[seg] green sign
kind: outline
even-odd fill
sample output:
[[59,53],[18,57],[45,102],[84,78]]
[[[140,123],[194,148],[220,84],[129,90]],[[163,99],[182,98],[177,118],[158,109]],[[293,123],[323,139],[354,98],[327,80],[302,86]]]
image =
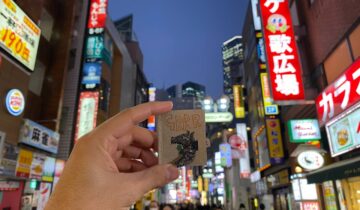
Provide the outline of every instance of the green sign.
[[92,36],[88,36],[86,42],[86,48],[85,57],[88,58],[92,59],[97,58],[102,59],[103,55],[102,55],[104,47],[104,40],[103,35],[96,35]]
[[319,125],[317,120],[315,119],[301,119],[297,120],[292,120],[288,121],[288,128],[290,136],[290,142],[295,143],[300,143],[319,140],[321,139],[321,135]]
[[205,122],[208,123],[218,123],[231,122],[233,120],[233,116],[232,113],[228,112],[218,112],[214,113],[205,113]]

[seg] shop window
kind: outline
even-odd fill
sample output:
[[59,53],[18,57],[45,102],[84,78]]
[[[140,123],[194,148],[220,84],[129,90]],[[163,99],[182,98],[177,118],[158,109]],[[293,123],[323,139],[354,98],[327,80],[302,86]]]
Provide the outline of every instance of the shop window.
[[360,24],[359,24],[354,31],[350,34],[349,38],[350,44],[353,54],[355,60],[360,57]]
[[353,61],[350,52],[348,44],[346,40],[340,44],[324,62],[324,66],[327,78],[327,83],[331,83],[346,70],[347,67],[350,66]]
[[38,60],[36,63],[34,70],[30,77],[29,88],[30,91],[39,96],[41,95],[42,87],[45,74],[45,69],[46,67]]
[[42,12],[41,17],[39,21],[39,28],[40,26],[42,36],[48,41],[50,41],[52,33],[54,23],[54,19],[53,18],[46,9],[43,9]]

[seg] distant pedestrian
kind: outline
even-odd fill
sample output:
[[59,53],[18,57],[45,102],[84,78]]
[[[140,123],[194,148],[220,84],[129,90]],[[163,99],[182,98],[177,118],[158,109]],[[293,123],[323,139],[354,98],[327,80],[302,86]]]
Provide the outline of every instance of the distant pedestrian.
[[246,210],[246,208],[244,204],[242,203],[241,202],[239,209],[240,210]]
[[265,210],[265,206],[262,202],[259,207],[260,207],[260,210]]
[[173,206],[170,204],[165,204],[162,208],[162,210],[175,210],[174,206]]

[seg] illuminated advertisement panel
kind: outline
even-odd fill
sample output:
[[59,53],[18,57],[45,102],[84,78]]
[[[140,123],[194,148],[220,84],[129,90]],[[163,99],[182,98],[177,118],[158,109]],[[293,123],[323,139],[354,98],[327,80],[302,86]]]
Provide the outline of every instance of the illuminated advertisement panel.
[[96,126],[97,115],[99,98],[99,93],[97,92],[81,92],[80,97],[78,109],[77,120],[75,138],[75,142],[81,137],[89,132],[95,128]]
[[238,118],[244,118],[245,116],[245,110],[243,96],[243,91],[241,86],[239,85],[234,85],[233,87],[234,101],[234,105],[235,117]]
[[321,138],[320,128],[317,120],[315,119],[300,119],[298,120],[292,120],[288,121],[288,126],[289,132],[290,142],[295,143],[300,143],[320,140]]
[[338,116],[328,123],[326,125],[326,130],[330,146],[331,153],[332,157],[334,157],[345,153],[360,147],[360,103],[353,108],[352,108],[343,114]]
[[270,75],[271,87],[274,101],[278,103],[288,103],[292,101],[301,100],[305,100],[302,78],[302,72],[296,44],[288,2],[288,0],[260,0],[260,7],[262,18],[265,45],[267,56],[268,71]]
[[275,115],[279,114],[279,110],[278,105],[274,104],[273,104],[271,96],[269,83],[268,78],[268,74],[266,73],[260,73],[261,84],[262,90],[263,99],[265,112],[266,115]]
[[245,123],[237,123],[236,126],[237,136],[239,137],[238,148],[240,155],[239,161],[240,167],[240,177],[243,178],[249,178],[251,173],[250,162],[248,139],[247,131]]
[[271,164],[279,164],[283,162],[284,160],[284,152],[283,147],[281,130],[280,125],[280,120],[278,119],[266,119],[266,123],[268,142],[269,152]]
[[107,9],[108,1],[106,0],[91,0],[89,15],[88,22],[88,27],[89,29],[98,28],[105,28],[107,15]]
[[0,47],[26,67],[33,72],[35,64],[38,48],[41,32],[40,28],[18,7],[14,1],[10,0],[3,0],[0,4]]
[[343,112],[352,106],[360,100],[360,57],[336,80],[331,84],[317,97],[316,101],[316,105],[320,127],[326,123],[334,117]]

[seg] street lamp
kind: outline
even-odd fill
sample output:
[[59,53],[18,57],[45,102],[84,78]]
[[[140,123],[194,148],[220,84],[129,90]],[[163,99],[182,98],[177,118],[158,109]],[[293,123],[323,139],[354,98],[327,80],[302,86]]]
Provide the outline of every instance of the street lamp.
[[218,107],[218,111],[221,112],[227,112],[230,106],[230,100],[228,96],[224,95],[222,96],[221,97],[221,98],[217,100]]

